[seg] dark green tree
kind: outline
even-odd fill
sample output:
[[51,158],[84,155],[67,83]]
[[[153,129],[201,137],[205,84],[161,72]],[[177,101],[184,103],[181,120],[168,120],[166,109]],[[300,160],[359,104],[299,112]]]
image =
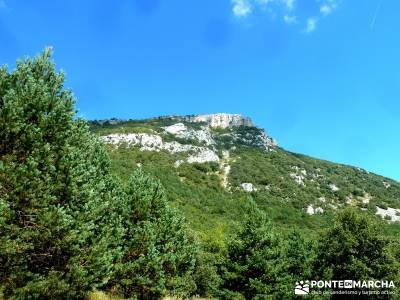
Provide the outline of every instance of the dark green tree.
[[247,216],[243,226],[240,230],[238,235],[228,243],[228,252],[226,265],[226,269],[223,275],[224,279],[224,297],[229,298],[235,298],[243,296],[246,299],[266,299],[273,298],[275,294],[275,288],[279,281],[279,260],[281,256],[281,240],[267,219],[265,213],[258,209],[253,201],[251,201],[247,212]]
[[51,60],[51,50],[47,49],[35,59],[26,59],[17,62],[16,69],[10,73],[5,66],[0,69],[0,252],[0,280],[6,299],[62,299],[81,298],[90,290],[106,283],[112,274],[114,260],[120,255],[119,241],[123,233],[117,208],[123,192],[109,175],[109,159],[101,143],[89,133],[87,125],[82,121],[75,119],[74,100],[72,93],[63,87],[64,77],[63,72],[56,72],[55,67]]
[[192,276],[196,255],[196,247],[193,242],[188,236],[184,223],[183,217],[174,209],[169,206],[165,196],[164,190],[159,182],[152,179],[139,170],[133,174],[128,183],[126,190],[127,197],[124,207],[124,220],[127,230],[123,238],[123,245],[124,255],[117,265],[115,277],[113,281],[115,288],[123,293],[127,297],[136,297],[140,299],[158,298],[165,294],[170,294],[182,297],[191,293],[195,288]]
[[356,280],[389,280],[397,281],[399,278],[399,260],[392,251],[390,251],[392,243],[385,237],[381,229],[382,227],[378,221],[364,213],[360,212],[355,209],[346,209],[338,214],[334,224],[321,238],[319,242],[318,252],[318,256],[316,260],[316,270],[319,270],[319,276],[324,280],[345,280],[349,279]]
[[290,233],[282,249],[282,255],[279,264],[280,271],[279,282],[275,287],[276,293],[278,293],[280,299],[293,299],[295,283],[301,281],[312,280],[314,263],[316,253],[315,246],[313,242],[305,239],[303,235],[299,231],[295,230]]

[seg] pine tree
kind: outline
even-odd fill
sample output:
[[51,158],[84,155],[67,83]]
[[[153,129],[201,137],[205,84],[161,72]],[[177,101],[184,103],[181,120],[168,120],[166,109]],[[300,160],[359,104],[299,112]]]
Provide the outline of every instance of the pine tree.
[[187,296],[195,288],[192,276],[196,254],[196,247],[188,237],[184,224],[184,220],[180,214],[169,206],[165,196],[164,190],[159,182],[152,179],[139,170],[131,176],[126,189],[127,198],[126,199],[124,217],[127,230],[123,239],[124,256],[117,265],[117,270],[114,282],[116,289],[121,291],[127,297],[136,297],[140,299],[158,298],[167,293],[179,296]]
[[226,270],[223,275],[225,281],[224,285],[226,298],[233,298],[242,296],[246,299],[272,299],[275,293],[274,286],[279,282],[279,260],[281,256],[281,242],[279,237],[267,219],[265,213],[258,209],[255,203],[251,202],[247,212],[247,216],[243,226],[236,238],[232,239],[228,245],[228,253],[226,266]]
[[63,72],[56,72],[55,67],[51,60],[51,49],[46,49],[42,54],[34,59],[26,59],[17,62],[16,69],[10,73],[5,66],[0,69],[0,235],[0,285],[3,285],[6,298],[15,299],[67,299],[83,297],[87,291],[106,283],[112,274],[112,263],[120,254],[119,241],[123,231],[117,209],[122,193],[109,173],[109,160],[101,143],[90,134],[87,125],[82,121],[75,119],[74,100],[72,93],[63,87],[64,77]]

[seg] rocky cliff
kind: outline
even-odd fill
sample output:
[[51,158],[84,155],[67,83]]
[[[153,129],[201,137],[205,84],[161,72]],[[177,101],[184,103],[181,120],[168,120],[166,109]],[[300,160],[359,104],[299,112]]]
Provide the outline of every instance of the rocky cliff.
[[242,115],[238,114],[218,113],[214,114],[209,114],[201,115],[187,116],[182,119],[191,122],[203,122],[207,123],[210,127],[218,127],[225,128],[235,126],[244,126],[253,127],[254,125],[251,119]]

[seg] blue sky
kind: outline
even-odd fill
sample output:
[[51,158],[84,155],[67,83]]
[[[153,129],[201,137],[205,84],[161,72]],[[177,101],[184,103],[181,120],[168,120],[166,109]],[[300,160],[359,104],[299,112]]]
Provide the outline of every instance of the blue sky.
[[67,72],[67,86],[73,89],[78,100],[79,115],[91,119],[114,117],[127,118],[142,118],[161,115],[223,112],[240,113],[250,116],[286,149],[338,162],[355,165],[400,181],[400,59],[399,19],[400,1],[380,0],[357,1],[347,0],[148,0],[79,1],[0,0],[0,64],[7,64],[12,68],[17,57],[36,54],[47,45],[52,45],[57,66]]

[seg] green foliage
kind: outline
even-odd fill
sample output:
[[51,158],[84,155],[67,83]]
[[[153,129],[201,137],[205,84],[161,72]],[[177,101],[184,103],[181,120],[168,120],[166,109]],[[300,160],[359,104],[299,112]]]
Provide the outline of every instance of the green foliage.
[[196,288],[191,275],[196,257],[196,245],[189,237],[182,216],[168,205],[160,184],[139,172],[132,176],[126,187],[110,173],[110,161],[104,145],[91,133],[85,122],[75,119],[74,100],[70,91],[63,89],[64,75],[56,72],[50,59],[51,51],[46,49],[43,54],[32,60],[19,61],[15,70],[9,73],[5,67],[0,69],[0,275],[0,290],[6,299],[81,299],[94,289],[109,286],[122,289],[116,293],[145,298],[159,296],[167,293],[179,296],[187,295]]
[[315,269],[319,271],[319,276],[325,280],[333,279],[338,280],[344,280],[348,279],[357,280],[392,280],[397,281],[399,278],[399,260],[395,253],[391,250],[392,243],[388,238],[384,237],[380,224],[366,214],[358,212],[354,209],[347,209],[338,214],[335,222],[331,228],[329,228],[319,241],[318,256]]
[[293,286],[295,282],[312,279],[314,265],[316,254],[315,243],[311,240],[306,240],[300,231],[294,230],[285,238],[285,243],[282,248],[282,253],[280,261],[280,278],[275,288],[279,294],[281,298],[288,299],[292,299],[293,295]]
[[225,297],[229,298],[234,295],[241,294],[247,299],[265,299],[274,295],[274,289],[278,283],[281,245],[281,241],[263,212],[256,207],[255,203],[250,202],[246,219],[243,226],[236,237],[231,240],[228,245],[227,254],[226,268],[223,274],[224,282]]
[[153,180],[139,170],[133,174],[128,183],[126,190],[127,198],[124,204],[124,216],[126,232],[122,239],[124,252],[122,259],[116,265],[116,273],[112,284],[127,297],[135,296],[140,299],[158,298],[168,291],[171,295],[186,296],[194,289],[194,283],[191,278],[196,256],[196,248],[186,233],[183,217],[175,210],[169,207],[165,198],[164,191],[159,182]]
[[112,274],[112,263],[120,254],[118,244],[122,231],[115,208],[118,204],[118,187],[109,173],[109,159],[101,143],[91,135],[84,122],[73,119],[74,111],[74,100],[71,93],[63,88],[64,75],[56,72],[53,64],[49,59],[52,51],[46,49],[43,54],[32,60],[19,61],[15,70],[10,73],[2,68],[0,80],[0,96],[3,100],[0,115],[0,281],[4,288],[5,298],[18,299],[31,298],[50,299],[74,298],[82,296],[94,287],[103,285]]

